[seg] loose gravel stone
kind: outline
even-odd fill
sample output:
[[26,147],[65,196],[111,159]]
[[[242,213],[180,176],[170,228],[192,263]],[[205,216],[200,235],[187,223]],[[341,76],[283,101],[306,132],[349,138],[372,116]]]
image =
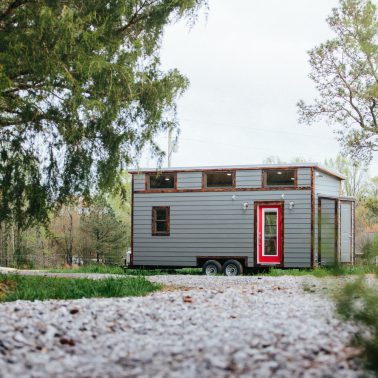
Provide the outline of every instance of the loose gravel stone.
[[[64,301],[19,301],[0,305],[0,377],[10,377],[201,377],[361,377],[361,368],[354,360],[357,351],[348,346],[354,327],[350,324],[339,320],[335,314],[333,303],[324,294],[324,289],[344,279],[318,279],[310,277],[258,277],[254,276],[234,277],[179,276],[167,275],[147,277],[152,281],[175,286],[175,290],[158,292],[145,297],[133,298],[87,299]],[[314,288],[310,293],[304,287]]]

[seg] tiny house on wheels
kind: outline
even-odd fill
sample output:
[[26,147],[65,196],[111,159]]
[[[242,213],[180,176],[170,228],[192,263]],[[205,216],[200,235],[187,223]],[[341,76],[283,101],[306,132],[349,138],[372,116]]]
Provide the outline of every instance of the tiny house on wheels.
[[293,268],[311,268],[341,263],[354,264],[354,213],[355,207],[353,198],[341,196],[341,183],[344,178],[339,174],[324,168],[315,163],[282,165],[203,167],[132,170],[132,249],[130,263],[132,267],[157,268],[202,267],[204,274],[215,274],[238,275],[247,269],[268,267]]

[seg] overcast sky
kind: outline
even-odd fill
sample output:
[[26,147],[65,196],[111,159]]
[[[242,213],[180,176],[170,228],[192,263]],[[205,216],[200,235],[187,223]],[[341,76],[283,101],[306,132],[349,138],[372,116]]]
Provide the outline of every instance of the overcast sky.
[[[183,21],[166,29],[162,52],[162,61],[165,68],[177,68],[190,79],[190,86],[178,103],[178,111],[181,130],[178,153],[173,154],[173,166],[260,164],[267,156],[276,155],[285,160],[300,156],[316,162],[323,162],[325,158],[335,157],[340,147],[331,128],[324,123],[309,127],[298,124],[296,103],[299,99],[310,100],[317,95],[313,85],[308,77],[309,69],[307,51],[332,36],[325,19],[337,2],[332,0],[210,0],[210,8],[207,17],[202,16],[191,30]],[[378,156],[376,155],[370,167],[371,175],[378,175]],[[153,167],[157,162],[145,156],[139,165]],[[167,137],[163,135],[159,140],[162,147],[166,149]]]

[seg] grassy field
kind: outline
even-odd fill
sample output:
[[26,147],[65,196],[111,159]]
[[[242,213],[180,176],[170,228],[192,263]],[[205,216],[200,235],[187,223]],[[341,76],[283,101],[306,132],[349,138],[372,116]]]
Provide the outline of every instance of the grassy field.
[[271,268],[268,272],[261,274],[268,276],[285,276],[283,275],[298,276],[311,275],[316,277],[339,276],[349,275],[372,274],[378,274],[378,267],[374,265],[363,265],[351,266],[343,265],[345,266],[326,267],[320,268],[316,268],[312,270],[302,269],[283,269]]
[[[96,273],[129,275],[142,276],[169,274],[184,274],[197,275],[201,274],[201,268],[185,268],[172,270],[150,269],[143,270],[141,269],[124,269],[120,267],[112,267],[110,266],[93,264],[93,265],[82,266],[73,268],[66,268],[49,270],[49,272],[58,273]],[[378,267],[371,265],[360,265],[356,266],[342,266],[331,268],[317,268],[312,270],[306,269],[282,269],[272,268],[267,271],[258,273],[259,275],[268,276],[282,276],[286,275],[293,276],[297,276],[312,275],[316,277],[325,277],[335,275],[348,275],[365,274],[369,273],[378,274]]]
[[124,270],[123,268],[119,267],[108,266],[99,264],[93,264],[91,265],[86,265],[78,267],[70,268],[50,269],[47,271],[54,273],[91,273],[114,274],[123,274],[137,276],[162,275],[160,274],[201,274],[202,269],[198,268],[185,268],[172,270],[152,269],[128,269]]
[[161,289],[161,285],[152,283],[142,277],[128,278],[110,278],[99,280],[76,278],[71,279],[67,278],[57,278],[38,276],[4,275],[0,275],[0,301],[30,300],[65,299],[73,299],[99,297],[114,297],[137,296],[142,296],[157,290]]

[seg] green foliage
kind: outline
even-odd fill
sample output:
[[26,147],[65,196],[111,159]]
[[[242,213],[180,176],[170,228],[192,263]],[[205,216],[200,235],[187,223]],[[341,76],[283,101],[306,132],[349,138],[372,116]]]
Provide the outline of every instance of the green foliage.
[[378,258],[378,234],[377,234],[372,238],[374,239],[370,239],[366,240],[361,249],[361,252],[363,256],[364,261],[369,264],[373,264],[375,263],[377,258]]
[[158,269],[132,269],[130,268],[124,269],[118,266],[112,266],[101,264],[91,264],[89,265],[85,265],[78,267],[72,268],[50,269],[49,272],[58,273],[91,273],[114,274],[123,274],[137,276],[146,276],[168,274],[191,275],[198,275],[202,274],[202,269],[198,268],[184,268],[168,270]]
[[317,268],[309,270],[303,269],[285,269],[271,268],[268,273],[262,275],[275,276],[300,276],[311,275],[319,278],[333,276],[356,275],[372,273],[378,273],[378,267],[374,265],[370,265],[357,265],[356,266],[342,265],[331,267],[327,267]]
[[97,261],[107,262],[120,263],[122,254],[126,254],[127,240],[127,235],[124,224],[117,218],[112,208],[103,197],[97,197],[90,207],[86,209],[89,213],[82,216],[80,220],[81,228],[82,233],[88,236],[87,241],[90,247],[96,254]]
[[102,264],[90,264],[88,265],[83,265],[78,267],[72,268],[50,269],[49,272],[56,273],[89,273],[110,274],[124,274],[125,272],[123,268],[118,266],[113,266]]
[[340,0],[338,8],[333,9],[332,13],[327,20],[329,26],[335,34],[334,38],[324,42],[310,51],[309,54],[311,69],[310,77],[316,86],[319,96],[310,106],[301,100],[298,104],[300,122],[310,124],[324,119],[329,123],[338,127],[339,139],[347,150],[355,159],[360,158],[371,160],[372,152],[378,150],[378,112],[377,108],[378,94],[378,46],[377,42],[378,32],[377,8],[373,0]]
[[378,287],[376,283],[368,285],[364,279],[360,279],[352,283],[347,284],[337,298],[337,310],[345,319],[353,321],[359,325],[360,329],[355,335],[355,344],[364,349],[367,367],[378,373]]
[[372,217],[374,217],[377,223],[378,223],[378,176],[371,178],[370,183],[369,192],[364,204],[368,210]]
[[112,297],[137,296],[145,295],[161,288],[161,285],[155,284],[148,281],[142,277],[130,278],[122,278],[118,279],[112,278],[97,280],[77,278],[70,279],[66,278],[58,278],[35,276],[9,275],[0,275],[0,301],[30,300],[67,299],[73,299],[99,297],[107,298]]
[[160,62],[159,53],[164,27],[172,22],[185,17],[194,22],[198,10],[207,0],[110,0],[105,3],[101,0],[21,0],[3,0],[0,5],[0,221],[14,221],[19,228],[26,228],[36,221],[46,221],[50,208],[79,196],[89,197],[93,192],[101,192],[121,186],[119,172],[148,144],[158,155],[162,153],[153,140],[159,131],[176,128],[176,99],[186,88],[189,81],[175,69],[163,73]]

